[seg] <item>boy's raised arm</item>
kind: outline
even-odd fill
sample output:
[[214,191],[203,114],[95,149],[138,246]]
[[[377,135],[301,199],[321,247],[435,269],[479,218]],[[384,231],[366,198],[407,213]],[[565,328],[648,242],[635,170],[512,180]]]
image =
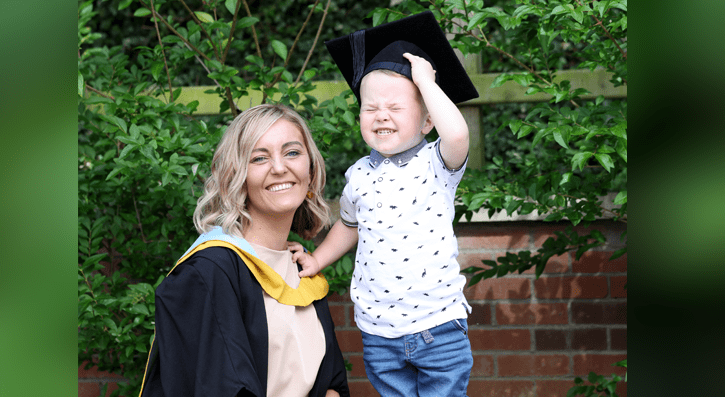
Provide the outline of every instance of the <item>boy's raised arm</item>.
[[468,155],[469,143],[469,132],[465,119],[458,108],[435,82],[435,72],[429,62],[422,58],[406,52],[403,56],[411,63],[411,74],[414,82],[420,91],[429,113],[431,119],[441,139],[440,150],[445,165],[450,169],[459,169],[464,163]]
[[299,273],[299,277],[308,277],[316,274],[340,258],[356,244],[358,240],[357,227],[348,227],[338,220],[333,226],[321,244],[312,254],[306,253],[301,249],[301,245],[294,243],[289,244],[290,249],[293,253],[292,260],[300,265],[304,269]]

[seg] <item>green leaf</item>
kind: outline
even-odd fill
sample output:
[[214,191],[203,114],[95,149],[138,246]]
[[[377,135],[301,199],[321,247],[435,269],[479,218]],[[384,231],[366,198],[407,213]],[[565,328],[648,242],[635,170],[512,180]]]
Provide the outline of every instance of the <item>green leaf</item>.
[[505,83],[506,82],[512,79],[513,77],[512,75],[502,74],[495,78],[490,87],[491,88],[495,88],[499,87]]
[[551,130],[547,128],[548,129],[539,129],[539,131],[535,134],[533,139],[532,142],[532,147],[536,146],[538,143],[540,141],[549,134]]
[[616,196],[613,202],[616,205],[622,205],[627,203],[627,191],[620,191]]
[[524,5],[520,6],[513,12],[512,16],[515,17],[520,17],[531,13],[538,14],[536,11],[537,11],[536,7],[532,5]]
[[349,108],[348,104],[344,98],[339,95],[335,97],[334,96],[333,101],[334,105],[338,108],[342,110],[346,110]]
[[280,41],[276,40],[272,40],[271,44],[274,51],[282,60],[286,60],[287,58],[288,53],[287,46],[283,43]]
[[[627,248],[625,247],[614,252],[609,259],[610,261],[618,258],[625,254],[627,252]],[[626,365],[625,366],[626,368]]]
[[348,125],[353,126],[355,123],[355,117],[353,113],[351,111],[347,110],[343,115],[343,119]]
[[236,26],[239,28],[244,28],[249,27],[259,22],[259,19],[255,17],[245,17],[241,19],[240,19]]
[[119,5],[118,8],[119,11],[124,9],[128,7],[133,1],[134,0],[122,0]]
[[572,165],[573,169],[577,169],[582,170],[586,164],[589,159],[594,153],[590,152],[581,152],[576,154],[575,154],[572,159]]
[[557,15],[566,13],[570,11],[571,10],[567,10],[564,6],[559,5],[552,10],[551,14],[553,15]]
[[616,151],[625,162],[627,162],[627,146],[624,140],[618,140],[618,141],[615,148]]
[[149,9],[142,7],[141,7],[134,12],[134,16],[139,17],[143,17],[147,16],[151,14],[151,12]]
[[152,65],[151,70],[152,75],[154,79],[154,80],[158,80],[161,73],[163,72],[164,68],[164,64],[161,62],[157,62]]
[[78,95],[82,97],[84,93],[84,87],[85,85],[83,76],[79,70],[78,72]]
[[233,15],[235,12],[238,0],[226,0],[225,2],[225,6],[230,13],[231,14]]
[[560,186],[565,184],[569,182],[573,174],[572,172],[568,172],[564,174],[563,173],[562,178],[559,184]]
[[616,136],[622,138],[626,138],[626,122],[618,124],[617,125],[611,128],[611,133]]
[[605,0],[607,1],[598,1],[595,7],[598,13],[600,18],[604,15],[604,13],[609,7],[610,0]]
[[559,128],[554,130],[553,135],[554,138],[557,143],[563,147],[567,149],[570,149],[569,144],[568,146],[569,135],[566,130],[563,129],[563,128]]
[[209,14],[204,12],[199,11],[195,11],[194,13],[199,20],[204,23],[209,23],[214,22],[214,18]]
[[135,304],[134,306],[133,304],[133,309],[134,313],[141,313],[147,315],[147,316],[151,314],[150,313],[146,305],[142,304]]
[[381,24],[384,20],[386,16],[387,12],[385,9],[379,8],[374,11],[373,16],[373,26],[377,26]]
[[488,14],[484,13],[476,13],[469,21],[469,23],[466,29],[466,30],[470,31],[474,28],[479,25],[480,22],[488,16]]
[[509,216],[511,216],[519,207],[522,203],[524,201],[520,200],[512,200],[506,207],[506,211]]
[[611,157],[607,154],[602,154],[598,153],[594,156],[605,169],[609,173],[614,166],[614,163]]
[[573,10],[572,11],[570,14],[577,22],[581,24],[583,21],[584,16],[583,11],[581,6]]

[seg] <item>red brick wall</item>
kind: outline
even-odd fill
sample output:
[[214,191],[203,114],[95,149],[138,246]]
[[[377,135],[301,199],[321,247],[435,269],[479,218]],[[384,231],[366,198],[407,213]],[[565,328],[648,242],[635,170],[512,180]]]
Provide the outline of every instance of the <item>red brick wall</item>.
[[[500,279],[485,280],[465,292],[473,311],[468,320],[474,360],[468,391],[468,396],[525,397],[564,397],[578,375],[583,378],[591,371],[608,376],[614,373],[624,376],[624,369],[610,365],[626,358],[627,302],[626,278],[627,274],[627,255],[608,262],[612,253],[623,246],[620,237],[627,225],[608,221],[597,221],[590,226],[607,236],[607,245],[586,253],[577,262],[572,254],[552,258],[538,281],[534,278],[533,269],[522,274],[512,274]],[[462,267],[480,266],[483,259],[494,260],[505,253],[528,250],[534,253],[546,239],[566,226],[540,222],[489,222],[461,224],[455,228],[459,246],[459,262]],[[352,301],[346,296],[332,295],[329,300],[338,340],[345,357],[354,366],[348,377],[353,397],[378,396],[366,378],[362,357],[362,338],[354,323]],[[79,397],[99,396],[100,384],[109,383],[112,391],[118,376],[79,369]],[[627,397],[625,382],[617,385],[617,393],[622,397]],[[580,235],[588,232],[580,228]]]
[[[572,254],[552,258],[538,281],[531,269],[523,274],[511,274],[499,279],[484,280],[465,292],[473,311],[468,320],[474,360],[468,391],[468,396],[525,397],[564,397],[578,375],[585,379],[590,371],[609,376],[614,373],[624,376],[624,369],[610,365],[626,357],[626,334],[627,292],[625,288],[627,267],[626,255],[613,261],[607,261],[613,252],[623,247],[620,237],[626,225],[608,221],[597,221],[590,226],[600,231],[607,237],[607,245],[586,253],[577,262]],[[546,239],[567,226],[540,222],[462,223],[455,228],[459,246],[459,262],[462,267],[481,266],[481,259],[494,260],[505,253],[528,250],[534,253]],[[362,339],[353,319],[353,305],[347,295],[330,297],[330,305],[343,355],[354,365],[349,377],[352,395],[356,397],[378,396],[367,380],[362,359]],[[626,397],[626,384],[620,383],[616,390],[621,397]],[[589,233],[584,229],[578,228],[580,234]]]

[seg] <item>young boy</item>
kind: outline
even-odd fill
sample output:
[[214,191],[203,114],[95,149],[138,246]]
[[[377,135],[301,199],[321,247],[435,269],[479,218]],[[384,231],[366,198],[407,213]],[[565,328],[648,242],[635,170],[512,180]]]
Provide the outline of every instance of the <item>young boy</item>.
[[[478,96],[432,14],[427,12],[326,42],[328,48],[358,98],[362,138],[373,150],[346,171],[347,184],[341,198],[341,219],[335,223],[322,244],[310,255],[300,251],[301,246],[291,243],[294,257],[303,268],[299,276],[311,276],[335,261],[357,243],[357,252],[350,294],[355,306],[355,322],[362,332],[366,373],[373,385],[382,396],[465,396],[473,360],[468,339],[466,318],[471,309],[462,292],[466,282],[457,262],[457,244],[452,227],[455,191],[465,169],[469,144],[468,127],[452,98],[459,102]],[[440,139],[428,144],[424,137],[435,125]]]

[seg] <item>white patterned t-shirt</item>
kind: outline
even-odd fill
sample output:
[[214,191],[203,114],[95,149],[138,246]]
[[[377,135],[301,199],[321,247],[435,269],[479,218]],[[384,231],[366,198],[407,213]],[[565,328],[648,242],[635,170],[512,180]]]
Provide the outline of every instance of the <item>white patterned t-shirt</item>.
[[370,155],[359,160],[346,171],[347,184],[340,199],[342,222],[350,227],[358,227],[358,241],[355,265],[350,293],[355,309],[355,322],[363,332],[389,338],[393,338],[420,332],[455,319],[466,318],[471,309],[462,293],[466,281],[456,260],[458,253],[457,242],[452,228],[455,192],[465,170],[465,163],[459,170],[449,170],[442,161],[438,141],[431,143],[424,141],[405,152],[386,158],[373,150]]

